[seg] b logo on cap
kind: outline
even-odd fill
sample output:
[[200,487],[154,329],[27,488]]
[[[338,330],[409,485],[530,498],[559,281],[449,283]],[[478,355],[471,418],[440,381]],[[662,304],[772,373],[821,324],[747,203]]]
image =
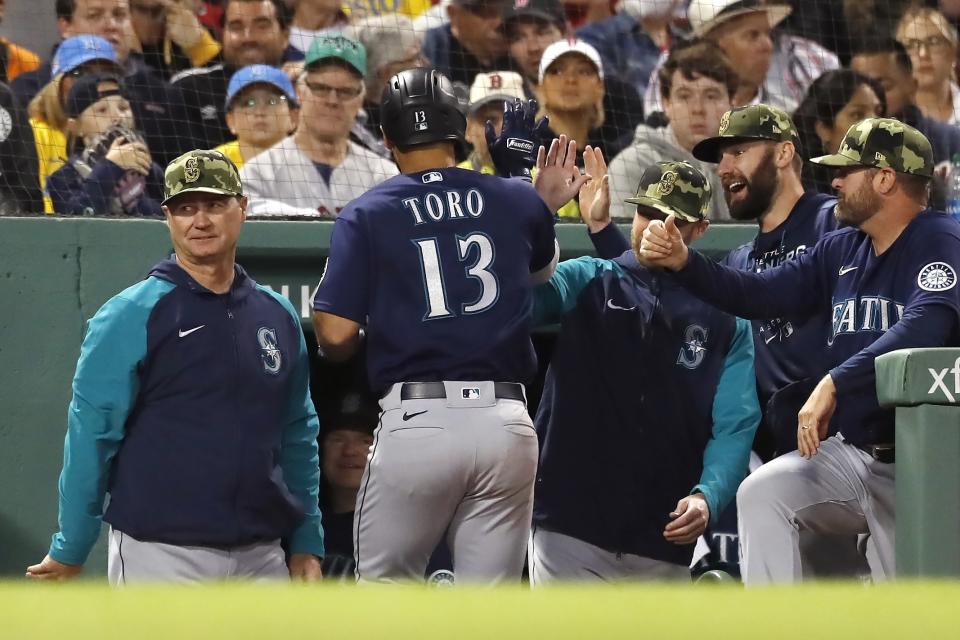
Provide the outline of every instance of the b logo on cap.
[[658,190],[661,197],[669,195],[673,191],[679,175],[673,171],[669,171],[664,173],[658,185]]
[[196,181],[200,178],[200,172],[198,160],[196,157],[191,157],[186,160],[185,165],[184,178],[186,183],[192,183]]

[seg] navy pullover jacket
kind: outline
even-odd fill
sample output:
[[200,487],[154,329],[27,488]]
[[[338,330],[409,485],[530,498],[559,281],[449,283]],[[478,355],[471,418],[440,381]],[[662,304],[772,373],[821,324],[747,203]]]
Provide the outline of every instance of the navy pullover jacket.
[[[107,301],[89,322],[74,378],[60,486],[60,532],[54,535],[49,555],[63,563],[82,564],[98,537],[101,519],[138,540],[226,548],[288,537],[290,553],[324,554],[318,499],[319,468],[317,446],[318,420],[309,394],[307,354],[298,316],[288,300],[251,280],[238,265],[231,291],[221,295],[206,290],[171,259],[156,264],[148,278]],[[106,493],[111,497],[105,516],[103,510]]]
[[562,262],[549,282],[536,290],[535,321],[539,323],[563,322],[535,422],[542,450],[535,488],[534,524],[587,542],[613,552],[624,552],[688,566],[694,545],[679,546],[664,540],[662,532],[679,500],[695,492],[703,493],[714,521],[733,496],[746,471],[751,445],[759,419],[753,363],[753,343],[749,323],[713,309],[671,282],[638,265],[631,251],[612,261],[584,258]]

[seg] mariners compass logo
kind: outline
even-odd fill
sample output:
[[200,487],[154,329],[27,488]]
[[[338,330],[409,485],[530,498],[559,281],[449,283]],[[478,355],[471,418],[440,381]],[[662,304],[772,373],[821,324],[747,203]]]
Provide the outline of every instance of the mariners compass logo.
[[955,271],[950,265],[943,262],[932,262],[923,267],[918,274],[917,283],[920,288],[927,291],[937,292],[949,290],[955,286],[957,282],[957,277]]

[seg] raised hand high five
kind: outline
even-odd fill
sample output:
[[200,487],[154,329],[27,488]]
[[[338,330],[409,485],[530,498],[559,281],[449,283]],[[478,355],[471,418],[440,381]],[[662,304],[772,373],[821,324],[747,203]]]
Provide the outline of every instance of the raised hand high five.
[[586,146],[583,153],[584,167],[588,180],[581,188],[579,194],[579,206],[581,217],[591,233],[596,233],[605,228],[610,222],[610,209],[609,180],[607,172],[607,166],[601,149]]
[[505,102],[502,128],[499,137],[490,121],[485,124],[485,136],[489,152],[497,174],[502,177],[519,177],[531,181],[531,171],[535,165],[540,140],[548,129],[548,118],[544,117],[539,122],[535,122],[538,105],[535,99],[524,103],[518,98],[513,103]]
[[564,134],[553,140],[548,151],[541,146],[538,151],[537,158],[537,174],[534,186],[538,193],[552,211],[556,212],[569,201],[576,197],[584,183],[589,179],[589,175],[582,175],[576,164],[576,142],[568,139]]

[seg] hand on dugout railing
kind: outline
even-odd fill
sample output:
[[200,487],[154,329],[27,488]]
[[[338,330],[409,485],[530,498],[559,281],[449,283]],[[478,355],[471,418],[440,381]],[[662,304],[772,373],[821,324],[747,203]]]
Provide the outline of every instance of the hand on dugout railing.
[[639,247],[635,247],[638,261],[645,266],[670,269],[676,271],[686,266],[689,256],[688,249],[676,224],[675,216],[671,213],[665,221],[655,220],[651,221],[643,232]]
[[576,142],[568,139],[564,134],[553,140],[548,151],[541,145],[537,155],[537,174],[534,183],[535,189],[551,211],[556,212],[568,202],[576,197],[590,176],[581,173],[575,162],[576,158]]
[[152,165],[152,158],[146,146],[140,142],[127,142],[124,137],[118,137],[111,145],[105,158],[123,169],[135,171],[144,175],[148,175]]
[[498,137],[491,121],[486,121],[485,132],[487,146],[497,174],[503,177],[518,177],[530,180],[532,170],[537,159],[537,152],[539,141],[546,132],[548,125],[548,117],[541,118],[539,122],[535,122],[538,106],[536,100],[530,100],[525,103],[516,98],[513,103],[505,102],[502,128]]
[[607,166],[601,149],[586,146],[583,153],[584,169],[588,179],[579,190],[579,206],[581,218],[591,233],[596,233],[605,228],[610,222],[610,211],[609,178],[607,172]]

